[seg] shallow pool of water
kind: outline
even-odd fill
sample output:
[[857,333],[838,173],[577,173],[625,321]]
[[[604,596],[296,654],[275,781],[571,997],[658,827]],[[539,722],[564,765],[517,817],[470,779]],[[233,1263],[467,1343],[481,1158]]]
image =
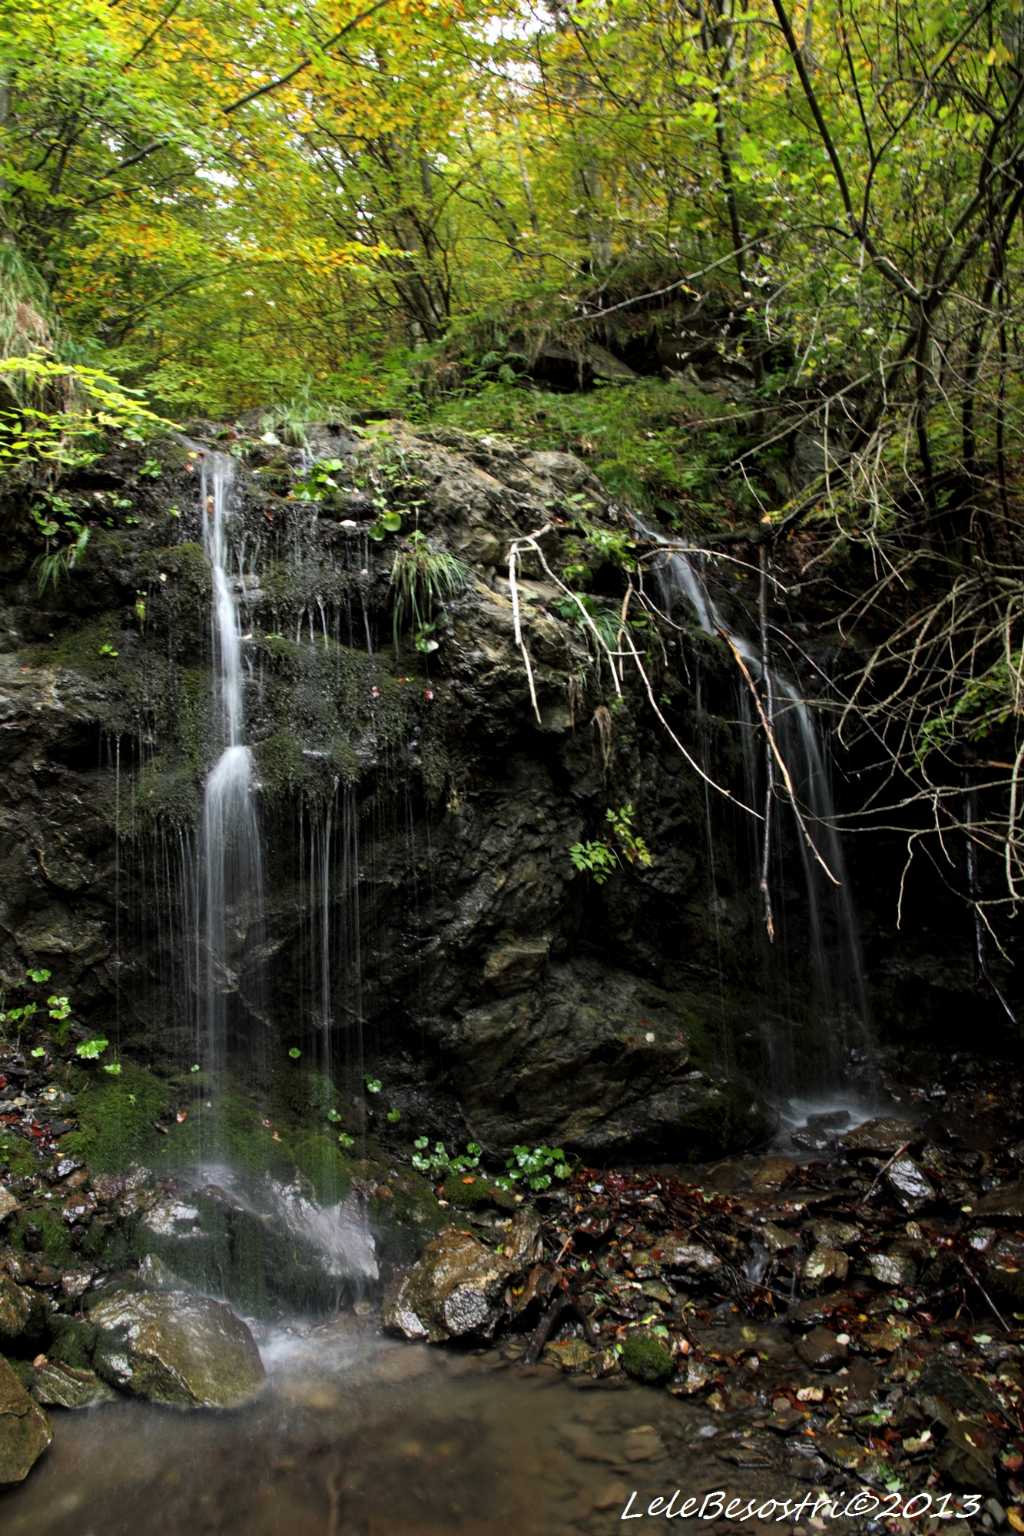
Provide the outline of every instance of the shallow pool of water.
[[[7,1536],[363,1536],[574,1536],[664,1527],[660,1521],[624,1525],[621,1515],[631,1490],[638,1490],[633,1509],[678,1487],[693,1495],[727,1487],[732,1496],[799,1496],[803,1489],[782,1467],[768,1468],[741,1434],[702,1407],[620,1380],[604,1383],[567,1378],[544,1366],[528,1369],[503,1363],[496,1354],[464,1354],[382,1340],[367,1325],[346,1319],[326,1326],[273,1332],[260,1340],[269,1380],[261,1400],[233,1414],[185,1414],[128,1401],[78,1414],[54,1412],[54,1445],[21,1488],[0,1496],[0,1527]],[[769,1529],[755,1525],[675,1520],[666,1528],[712,1531]]]

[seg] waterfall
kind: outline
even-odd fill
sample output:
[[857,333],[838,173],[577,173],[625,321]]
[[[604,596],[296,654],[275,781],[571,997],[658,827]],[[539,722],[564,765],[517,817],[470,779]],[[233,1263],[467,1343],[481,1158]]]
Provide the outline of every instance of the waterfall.
[[[808,951],[810,964],[810,1038],[796,1045],[774,1034],[765,1041],[775,1087],[784,1092],[830,1090],[841,1084],[851,1049],[870,1047],[869,1018],[859,933],[832,796],[828,755],[815,714],[790,678],[765,664],[759,648],[725,620],[709,590],[696,558],[678,549],[666,552],[656,568],[668,610],[683,602],[706,635],[727,638],[754,680],[762,682],[762,705],[790,774],[800,812],[820,856],[836,881],[830,880],[801,833],[797,837],[806,894]],[[739,716],[745,727],[744,770],[747,803],[757,803],[759,765],[749,743],[755,722],[747,684],[741,679]],[[653,542],[664,544],[662,536],[638,522],[639,531]]]
[[242,643],[235,578],[231,575],[228,529],[233,513],[234,460],[224,454],[207,450],[201,464],[201,509],[204,546],[211,566],[214,699],[214,728],[220,753],[206,779],[203,802],[201,848],[204,975],[199,979],[206,1009],[200,1011],[199,1059],[215,1089],[223,1079],[229,1026],[228,998],[237,995],[242,961],[248,941],[258,927],[262,910],[262,861],[258,823],[252,792],[252,756],[245,737]]

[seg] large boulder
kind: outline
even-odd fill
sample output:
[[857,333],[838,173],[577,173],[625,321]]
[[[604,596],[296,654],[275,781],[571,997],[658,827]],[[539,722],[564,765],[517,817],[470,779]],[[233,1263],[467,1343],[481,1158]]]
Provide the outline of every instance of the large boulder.
[[392,1289],[384,1303],[383,1324],[387,1330],[410,1339],[438,1343],[454,1337],[490,1337],[500,1315],[500,1302],[515,1269],[512,1263],[463,1230],[447,1228],[429,1242],[418,1262]]
[[25,1389],[8,1363],[0,1357],[0,1487],[21,1482],[52,1441],[52,1433],[47,1418]]
[[692,1160],[765,1143],[777,1119],[752,1090],[711,1070],[700,1043],[701,1030],[688,999],[595,964],[581,963],[552,965],[545,983],[485,1000],[464,1013],[445,1041],[466,1119],[477,1141],[506,1150],[517,1143],[554,1143],[595,1156],[644,1155]]
[[100,1374],[112,1385],[157,1403],[177,1407],[234,1408],[255,1399],[264,1384],[264,1370],[254,1339],[245,1324],[222,1303],[183,1292],[141,1292],[119,1291],[103,1296],[90,1312],[90,1321],[100,1331],[94,1358]]

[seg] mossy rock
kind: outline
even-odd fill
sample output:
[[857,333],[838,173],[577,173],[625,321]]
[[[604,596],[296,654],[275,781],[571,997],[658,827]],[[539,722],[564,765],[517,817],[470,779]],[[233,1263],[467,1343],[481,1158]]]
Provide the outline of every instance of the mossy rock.
[[5,1360],[0,1359],[0,1487],[22,1482],[35,1463],[52,1442],[52,1433],[46,1416],[30,1396],[16,1374]]
[[667,1344],[650,1333],[633,1334],[624,1341],[620,1357],[620,1363],[624,1371],[636,1380],[653,1385],[667,1380],[674,1370],[673,1354]]
[[149,1070],[122,1062],[122,1071],[117,1077],[77,1075],[76,1112],[80,1128],[62,1139],[62,1149],[83,1161],[96,1173],[121,1173],[134,1164],[152,1165],[163,1139],[156,1129],[156,1123],[167,1108],[169,1097],[168,1085]]
[[471,1176],[457,1173],[449,1173],[443,1184],[443,1197],[453,1206],[460,1209],[475,1209],[485,1207],[495,1207],[505,1210],[515,1210],[519,1203],[512,1192],[501,1188],[482,1175]]
[[170,762],[158,757],[145,766],[137,779],[132,807],[137,831],[160,824],[187,829],[195,826],[199,815],[201,802],[196,776],[189,764]]

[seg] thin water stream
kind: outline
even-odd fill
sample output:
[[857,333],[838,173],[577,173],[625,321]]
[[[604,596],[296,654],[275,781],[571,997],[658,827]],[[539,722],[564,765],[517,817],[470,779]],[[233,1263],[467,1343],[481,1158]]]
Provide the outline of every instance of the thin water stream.
[[[768,664],[759,647],[725,618],[706,583],[698,558],[675,546],[659,559],[656,569],[667,611],[689,610],[705,635],[727,639],[754,681],[761,685],[761,703],[792,781],[796,801],[789,808],[800,815],[815,845],[812,851],[801,831],[796,832],[806,900],[806,948],[809,956],[810,990],[805,1003],[811,1030],[798,1044],[770,1028],[764,1042],[775,1089],[787,1096],[797,1092],[820,1099],[842,1085],[852,1049],[870,1049],[871,1033],[860,937],[832,791],[829,756],[816,715],[790,677]],[[749,806],[764,800],[764,772],[753,749],[754,719],[748,683],[738,678],[738,717],[744,725],[744,799]],[[666,543],[657,532],[637,522],[641,532],[654,543]],[[774,800],[788,798],[776,781]]]

